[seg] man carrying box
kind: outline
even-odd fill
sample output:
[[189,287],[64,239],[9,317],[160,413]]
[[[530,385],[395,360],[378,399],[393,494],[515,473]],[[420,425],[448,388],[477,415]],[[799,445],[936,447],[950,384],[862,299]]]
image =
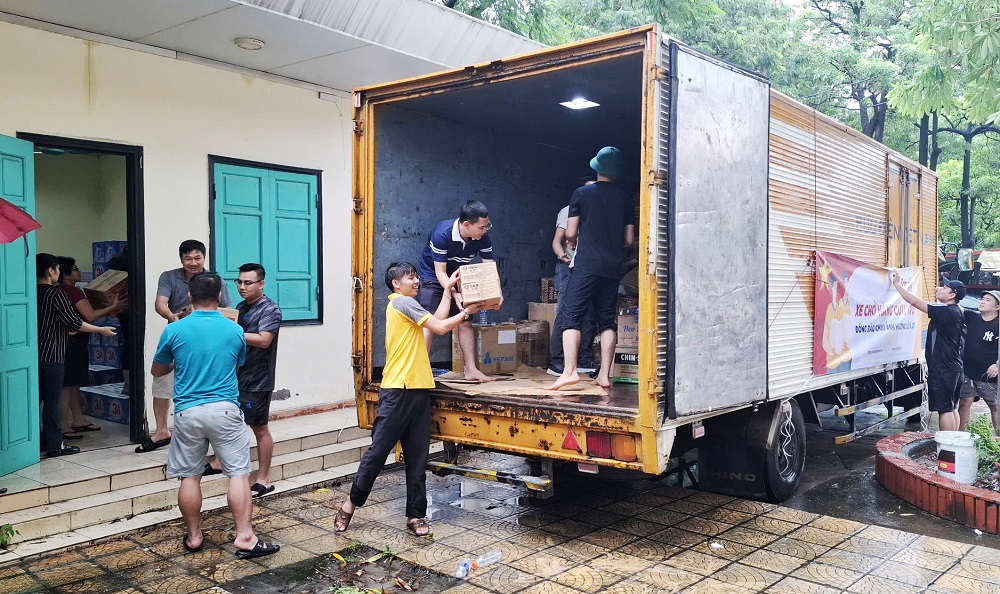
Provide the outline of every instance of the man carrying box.
[[[419,304],[428,311],[436,311],[443,297],[447,285],[450,292],[454,283],[448,285],[449,279],[461,266],[472,263],[477,254],[484,262],[493,261],[493,249],[491,240],[487,233],[492,227],[487,209],[482,202],[470,200],[461,208],[459,218],[442,221],[434,227],[423,250],[419,266]],[[476,359],[473,328],[470,322],[464,320],[458,327],[458,337],[465,365],[465,379],[486,382],[493,380],[476,367]],[[461,294],[456,292],[450,314],[455,316],[464,304]],[[430,350],[434,334],[425,327],[424,334],[428,350]]]
[[[179,247],[179,255],[183,267],[163,272],[159,278],[154,310],[169,323],[177,321],[190,313],[191,305],[189,298],[189,282],[195,275],[205,272],[204,266],[206,250],[205,244],[197,240],[190,239],[182,242]],[[170,443],[171,435],[167,425],[167,418],[173,391],[173,373],[153,378],[152,389],[155,431],[134,450],[138,453],[152,451]],[[223,283],[220,303],[221,307],[231,307],[231,301],[227,288]]]

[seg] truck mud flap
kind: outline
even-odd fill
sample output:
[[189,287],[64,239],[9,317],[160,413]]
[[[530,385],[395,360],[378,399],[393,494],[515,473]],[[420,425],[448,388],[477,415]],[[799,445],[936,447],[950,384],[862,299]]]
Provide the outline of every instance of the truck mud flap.
[[480,480],[524,486],[528,490],[532,497],[543,499],[550,497],[555,493],[550,472],[548,476],[540,476],[526,475],[496,470],[485,469],[439,461],[430,461],[427,466],[428,470],[439,476],[456,475]]
[[765,479],[766,445],[771,423],[771,407],[765,406],[756,411],[745,409],[706,420],[704,424],[706,432],[705,441],[698,444],[698,483],[700,489],[721,494],[764,500],[768,497]]

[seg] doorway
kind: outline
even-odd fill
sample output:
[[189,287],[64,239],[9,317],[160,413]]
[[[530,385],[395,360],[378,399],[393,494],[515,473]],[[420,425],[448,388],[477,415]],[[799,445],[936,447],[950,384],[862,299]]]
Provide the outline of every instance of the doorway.
[[[86,380],[81,380],[79,401],[84,421],[102,430],[75,432],[81,437],[66,442],[86,450],[117,446],[138,442],[145,436],[144,347],[145,306],[142,159],[142,147],[23,133],[17,136],[34,144],[36,218],[43,227],[36,232],[36,251],[74,259],[81,276],[77,286],[84,287],[112,269],[127,273],[127,308],[94,321],[97,325],[118,327],[118,336],[109,338],[91,334],[86,347]],[[103,309],[100,294],[88,293],[92,309]]]

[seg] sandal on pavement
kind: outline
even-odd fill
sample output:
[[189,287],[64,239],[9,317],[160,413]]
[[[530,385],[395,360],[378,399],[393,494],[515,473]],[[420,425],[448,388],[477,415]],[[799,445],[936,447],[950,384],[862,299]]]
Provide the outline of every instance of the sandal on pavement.
[[78,440],[83,438],[83,435],[73,432],[62,432],[63,439],[68,440]]
[[203,476],[210,476],[223,473],[222,469],[216,469],[212,467],[210,463],[206,463],[203,470]]
[[135,449],[135,453],[141,453],[150,452],[162,447],[170,444],[171,438],[169,437],[163,440],[153,441],[151,438],[147,437]]
[[353,516],[353,512],[349,513],[344,511],[342,507],[338,511],[335,518],[334,529],[335,532],[343,532],[347,530]]
[[276,544],[270,544],[266,543],[262,540],[258,539],[258,541],[254,548],[250,550],[246,550],[238,549],[235,554],[236,557],[240,559],[249,559],[266,556],[277,552],[280,550],[280,546]]
[[255,482],[250,488],[253,498],[262,497],[262,496],[272,492],[275,490],[275,486],[273,484],[266,487],[259,482]]
[[183,543],[184,549],[188,552],[194,553],[202,551],[204,543],[204,535],[202,543],[195,547],[189,546],[188,540],[189,534],[185,533],[183,537]]
[[421,537],[429,536],[430,531],[430,527],[424,519],[425,518],[413,518],[407,520],[406,525],[407,529],[416,536]]
[[95,425],[91,423],[86,424],[81,426],[72,426],[72,429],[76,432],[92,432],[101,431],[101,427]]

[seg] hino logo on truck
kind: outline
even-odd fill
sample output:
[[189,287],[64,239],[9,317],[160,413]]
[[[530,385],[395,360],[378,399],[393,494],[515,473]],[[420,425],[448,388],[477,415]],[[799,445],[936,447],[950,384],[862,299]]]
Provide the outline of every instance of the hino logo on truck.
[[757,477],[755,473],[747,472],[735,472],[717,471],[712,473],[713,479],[728,481],[751,482],[757,482]]

